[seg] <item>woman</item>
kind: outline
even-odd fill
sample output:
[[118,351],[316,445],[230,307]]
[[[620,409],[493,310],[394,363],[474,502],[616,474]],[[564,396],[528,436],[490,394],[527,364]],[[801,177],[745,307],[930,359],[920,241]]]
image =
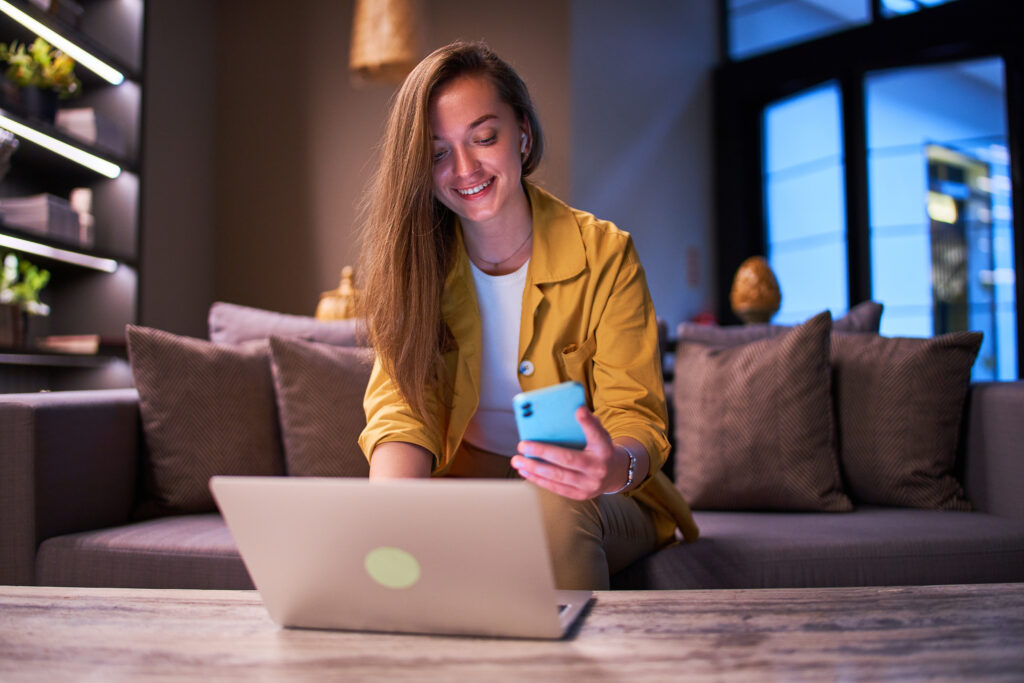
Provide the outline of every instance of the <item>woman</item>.
[[[537,485],[558,588],[607,589],[610,574],[674,539],[677,525],[690,540],[697,532],[686,504],[660,470],[667,454],[666,421],[654,312],[641,266],[629,236],[609,223],[570,208],[524,179],[537,168],[544,148],[541,128],[522,79],[484,44],[458,42],[435,51],[413,70],[393,100],[382,145],[380,168],[368,196],[361,300],[378,358],[363,402],[368,422],[359,442],[370,463],[370,478],[447,476],[522,477]],[[512,407],[513,394],[573,379],[584,385],[590,409],[580,407],[576,416],[588,440],[580,451],[517,440]]]

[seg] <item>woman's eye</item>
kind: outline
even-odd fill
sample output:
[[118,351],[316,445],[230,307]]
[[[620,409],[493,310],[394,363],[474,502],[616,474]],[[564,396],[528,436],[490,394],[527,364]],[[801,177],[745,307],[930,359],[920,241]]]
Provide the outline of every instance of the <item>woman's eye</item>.
[[447,151],[442,150],[434,152],[433,157],[433,162],[437,162],[443,159]]
[[496,139],[496,135],[492,135],[489,137],[478,141],[478,144],[485,145],[490,145],[494,143]]

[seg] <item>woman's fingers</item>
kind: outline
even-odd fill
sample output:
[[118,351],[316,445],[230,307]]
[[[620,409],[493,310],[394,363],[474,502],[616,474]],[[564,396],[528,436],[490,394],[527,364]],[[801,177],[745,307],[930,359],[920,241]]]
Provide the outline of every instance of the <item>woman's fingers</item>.
[[611,441],[610,437],[598,418],[585,406],[581,406],[576,410],[575,417],[583,431],[586,441],[588,450],[605,449],[611,450]]
[[548,444],[540,442],[523,441],[518,444],[517,448],[518,452],[527,457],[536,461],[540,461],[571,470],[579,470],[583,466],[580,455],[581,451],[566,448],[552,444]]
[[512,464],[523,478],[564,497],[579,500],[584,500],[591,497],[585,488],[581,488],[580,483],[582,479],[580,474],[558,466],[548,464],[518,455],[513,457]]
[[575,416],[584,433],[586,444],[581,451],[545,443],[525,441],[519,443],[517,449],[524,455],[514,457],[511,463],[523,477],[558,494],[575,499],[587,499],[602,493],[614,450],[610,437],[596,416],[584,406],[576,410]]

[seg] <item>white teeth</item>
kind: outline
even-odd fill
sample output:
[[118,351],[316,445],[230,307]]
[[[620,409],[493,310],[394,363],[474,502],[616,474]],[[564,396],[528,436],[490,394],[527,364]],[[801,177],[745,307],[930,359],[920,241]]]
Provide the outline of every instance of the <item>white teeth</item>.
[[469,196],[474,195],[478,193],[487,187],[491,184],[492,180],[485,181],[486,182],[474,187],[467,190],[456,190],[460,195],[465,196]]

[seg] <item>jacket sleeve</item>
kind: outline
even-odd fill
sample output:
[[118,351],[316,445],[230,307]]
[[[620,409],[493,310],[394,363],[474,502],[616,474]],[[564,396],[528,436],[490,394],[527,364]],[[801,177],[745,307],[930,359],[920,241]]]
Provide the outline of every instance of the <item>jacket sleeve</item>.
[[[363,405],[367,423],[359,438],[359,445],[369,462],[376,445],[386,442],[406,442],[426,448],[434,457],[434,470],[444,447],[440,430],[430,428],[423,419],[403,398],[382,365],[378,356],[375,361],[364,397]],[[437,414],[438,401],[432,394],[427,401],[427,408]]]
[[613,270],[605,274],[608,279],[606,303],[599,317],[594,335],[593,376],[593,401],[595,413],[612,438],[627,436],[634,438],[644,445],[650,457],[650,475],[660,471],[666,460],[670,448],[667,436],[667,417],[659,352],[656,316],[644,273],[631,239],[628,239],[620,259],[610,265]]

